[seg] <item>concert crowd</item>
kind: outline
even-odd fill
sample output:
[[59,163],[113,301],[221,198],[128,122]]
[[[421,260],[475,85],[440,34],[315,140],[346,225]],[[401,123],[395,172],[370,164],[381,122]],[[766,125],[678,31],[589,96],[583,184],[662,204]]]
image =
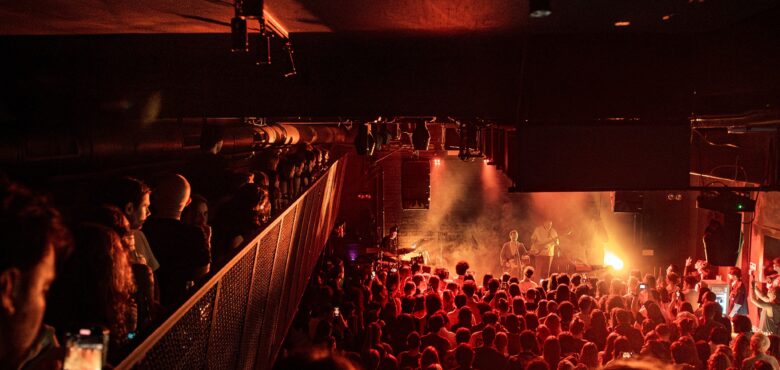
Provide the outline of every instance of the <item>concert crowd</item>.
[[[725,308],[703,280],[715,278],[715,266],[688,258],[683,265],[669,265],[663,276],[642,275],[637,269],[622,275],[608,270],[597,277],[587,273],[555,273],[539,277],[531,266],[526,266],[518,277],[511,274],[472,276],[468,261],[459,261],[453,271],[416,264],[377,265],[361,266],[331,256],[323,259],[314,274],[289,333],[277,367],[281,369],[310,368],[366,369],[370,370],[425,369],[541,370],[550,369],[711,369],[777,369],[780,352],[780,306],[778,280],[758,283],[735,266],[728,269],[731,292]],[[761,321],[755,324],[748,316],[748,306],[760,308]],[[768,269],[780,271],[780,259]]]

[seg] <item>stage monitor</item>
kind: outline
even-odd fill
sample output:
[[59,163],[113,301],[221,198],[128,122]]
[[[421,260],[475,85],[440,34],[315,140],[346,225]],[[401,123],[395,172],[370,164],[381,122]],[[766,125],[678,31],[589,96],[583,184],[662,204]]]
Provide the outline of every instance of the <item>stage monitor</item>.
[[579,123],[523,123],[518,125],[515,154],[510,159],[517,169],[512,175],[517,191],[532,192],[567,191],[646,190],[682,189],[689,187],[690,153],[690,127],[688,121],[678,122],[641,123],[634,121],[603,121]]

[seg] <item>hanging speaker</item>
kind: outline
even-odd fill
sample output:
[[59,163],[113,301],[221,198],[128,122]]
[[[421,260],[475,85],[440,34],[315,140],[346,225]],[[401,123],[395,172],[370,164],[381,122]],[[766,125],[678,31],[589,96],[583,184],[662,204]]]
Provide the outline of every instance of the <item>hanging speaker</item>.
[[704,242],[706,257],[709,264],[717,266],[735,266],[741,249],[741,234],[742,218],[741,214],[735,213],[727,213],[723,215],[723,222],[713,218],[707,227],[703,238]]

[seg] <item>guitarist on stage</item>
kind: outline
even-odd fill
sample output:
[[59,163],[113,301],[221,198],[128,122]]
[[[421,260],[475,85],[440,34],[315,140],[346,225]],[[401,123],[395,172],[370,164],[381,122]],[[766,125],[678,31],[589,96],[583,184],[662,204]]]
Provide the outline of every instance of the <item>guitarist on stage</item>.
[[554,257],[557,257],[556,253],[558,253],[559,236],[557,232],[553,227],[552,221],[546,221],[543,225],[536,227],[531,237],[532,245],[531,252],[536,255],[536,270],[540,272],[539,276],[548,277],[551,269]]
[[521,265],[521,255],[527,255],[528,253],[523,243],[518,241],[518,234],[517,230],[511,230],[509,234],[510,241],[504,243],[501,249],[499,257],[500,257],[500,263],[504,271],[510,272],[511,275],[515,276],[519,276]]

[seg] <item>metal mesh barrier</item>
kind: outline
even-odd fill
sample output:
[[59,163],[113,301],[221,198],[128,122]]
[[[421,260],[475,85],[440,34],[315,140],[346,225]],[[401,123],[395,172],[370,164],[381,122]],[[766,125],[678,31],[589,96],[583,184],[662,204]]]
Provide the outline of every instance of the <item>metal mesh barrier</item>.
[[270,232],[268,237],[259,241],[257,248],[257,253],[255,266],[246,319],[243,350],[242,350],[244,361],[242,368],[248,369],[254,367],[256,353],[268,353],[270,342],[265,341],[263,347],[261,347],[261,334],[262,328],[268,327],[265,324],[265,313],[269,305],[274,306],[268,300],[269,286],[274,258],[276,246],[279,236],[280,224],[276,224]]
[[149,352],[139,367],[143,369],[200,369],[205,368],[208,340],[215,299],[217,290],[215,285],[200,299],[190,309],[162,338]]
[[234,369],[237,365],[241,342],[252,275],[254,267],[256,248],[252,248],[224,277],[219,284],[219,292],[209,346],[208,369]]
[[193,296],[135,349],[116,369],[168,369],[266,369],[271,367],[280,348],[317,259],[333,226],[337,210],[322,208],[337,207],[336,197],[325,192],[340,191],[343,178],[343,167],[337,160],[308,190],[220,270],[216,272]]
[[282,222],[282,228],[274,262],[269,294],[269,302],[279,302],[280,304],[273,306],[273,310],[267,311],[267,318],[271,323],[268,338],[271,342],[271,348],[279,348],[282,339],[285,333],[281,321],[285,316],[285,312],[294,308],[288,306],[289,299],[288,278],[287,274],[290,250],[290,245],[293,239],[293,235],[295,223],[295,214],[289,213]]

